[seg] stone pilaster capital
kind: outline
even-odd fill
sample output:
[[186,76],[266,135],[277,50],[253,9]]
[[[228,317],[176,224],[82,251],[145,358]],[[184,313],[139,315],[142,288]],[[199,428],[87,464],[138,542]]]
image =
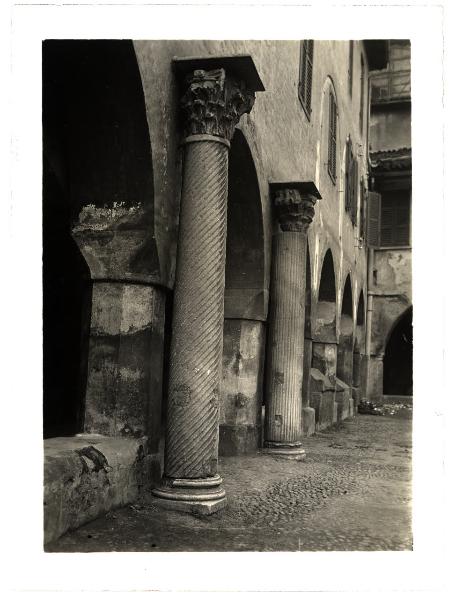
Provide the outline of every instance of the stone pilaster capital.
[[271,184],[275,213],[282,231],[290,231],[306,233],[315,213],[314,207],[317,199],[321,198],[320,194],[312,182],[293,182],[295,183],[277,184],[279,183]]
[[250,112],[255,100],[255,92],[264,89],[250,56],[243,57],[209,57],[202,59],[178,59],[175,64],[182,75],[183,93],[181,100],[181,108],[184,116],[185,136],[198,135],[211,135],[231,141],[236,126],[243,114]]

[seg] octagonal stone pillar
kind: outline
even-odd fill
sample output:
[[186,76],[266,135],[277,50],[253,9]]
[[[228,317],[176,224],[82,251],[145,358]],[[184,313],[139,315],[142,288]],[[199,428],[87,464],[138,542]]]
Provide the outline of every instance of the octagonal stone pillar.
[[219,406],[222,361],[228,179],[228,152],[235,127],[241,116],[252,109],[256,91],[264,89],[251,58],[245,57],[180,59],[175,62],[176,71],[182,75],[183,94],[181,104],[185,126],[185,147],[173,312],[172,339],[170,357],[164,472],[161,486],[152,491],[160,507],[190,512],[207,514],[223,508],[226,502],[225,493],[218,470]]
[[278,228],[273,237],[270,306],[267,352],[266,403],[265,422],[265,439],[264,444],[268,452],[287,458],[302,460],[306,457],[300,441],[301,429],[303,365],[304,351],[305,298],[306,270],[307,232],[314,215],[314,206],[320,195],[313,182],[271,184],[275,212],[278,220]]

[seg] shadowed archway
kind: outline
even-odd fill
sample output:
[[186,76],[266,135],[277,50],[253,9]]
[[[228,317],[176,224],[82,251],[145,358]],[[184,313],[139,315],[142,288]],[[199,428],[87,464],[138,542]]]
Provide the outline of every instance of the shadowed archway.
[[353,356],[353,336],[354,330],[353,307],[353,294],[350,274],[346,278],[343,293],[340,323],[340,335],[338,348],[337,369],[337,377],[349,386],[352,386]]
[[262,209],[257,173],[249,146],[242,132],[237,129],[232,140],[229,158],[229,172],[226,265],[222,395],[220,409],[220,455],[242,454],[255,451],[261,444],[261,425],[265,336],[266,303],[267,297],[264,287],[264,241]]
[[[122,274],[138,278],[158,271],[157,253],[153,250],[153,179],[151,147],[140,75],[132,41],[124,40],[45,40],[43,44],[43,146],[44,158],[43,185],[43,324],[44,348],[44,436],[72,434],[83,430],[85,414],[83,403],[89,392],[92,402],[115,407],[123,403],[123,414],[130,397],[136,397],[136,418],[142,431],[152,434],[146,424],[159,428],[160,394],[156,391],[161,381],[155,383],[145,368],[141,380],[117,379],[117,356],[122,357],[122,373],[127,373],[124,368],[148,363],[148,336],[126,350],[131,341],[106,335],[90,327],[91,315],[109,314],[120,315],[119,298],[123,295]],[[91,305],[101,297],[102,307],[91,310]],[[103,282],[92,292],[92,280]],[[158,366],[152,361],[152,373],[158,372]],[[108,422],[114,422],[115,413]]]
[[399,318],[393,326],[390,332],[386,345],[383,366],[383,393],[386,395],[396,395],[413,396],[413,337],[413,311],[411,306]]

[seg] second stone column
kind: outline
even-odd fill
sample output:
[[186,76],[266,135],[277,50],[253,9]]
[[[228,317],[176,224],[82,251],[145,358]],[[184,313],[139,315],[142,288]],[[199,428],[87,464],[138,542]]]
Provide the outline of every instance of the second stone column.
[[269,452],[291,459],[302,460],[306,456],[300,442],[301,428],[302,386],[304,342],[307,230],[313,218],[315,201],[320,196],[314,184],[309,182],[271,184],[275,212],[278,222],[278,230],[273,237],[269,327],[267,350],[267,361],[265,429],[265,446]]
[[[186,90],[181,102],[186,124],[185,151],[174,299],[164,466],[164,475],[161,486],[153,491],[160,505],[166,508],[202,513],[214,512],[223,507],[226,501],[221,478],[217,471],[220,385],[222,362],[228,178],[228,150],[235,126],[242,114],[250,111],[254,102],[254,87],[249,91],[244,81],[233,78],[228,69],[220,68],[207,71],[194,66],[202,63],[197,59],[185,81]],[[247,64],[255,71],[251,58],[246,57]]]

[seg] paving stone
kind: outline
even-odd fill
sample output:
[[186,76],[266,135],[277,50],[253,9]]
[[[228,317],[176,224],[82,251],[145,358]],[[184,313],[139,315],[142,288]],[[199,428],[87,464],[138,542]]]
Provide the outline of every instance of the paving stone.
[[[66,535],[46,548],[51,552],[132,551],[208,551],[343,550],[408,550],[412,549],[411,514],[411,421],[385,416],[359,415],[335,432],[322,432],[307,439],[307,461],[293,465],[265,454],[223,458],[219,467],[227,489],[228,505],[222,512],[207,516],[170,513],[155,507],[149,492],[131,506],[111,512],[107,516]],[[397,452],[399,448],[410,452]]]

